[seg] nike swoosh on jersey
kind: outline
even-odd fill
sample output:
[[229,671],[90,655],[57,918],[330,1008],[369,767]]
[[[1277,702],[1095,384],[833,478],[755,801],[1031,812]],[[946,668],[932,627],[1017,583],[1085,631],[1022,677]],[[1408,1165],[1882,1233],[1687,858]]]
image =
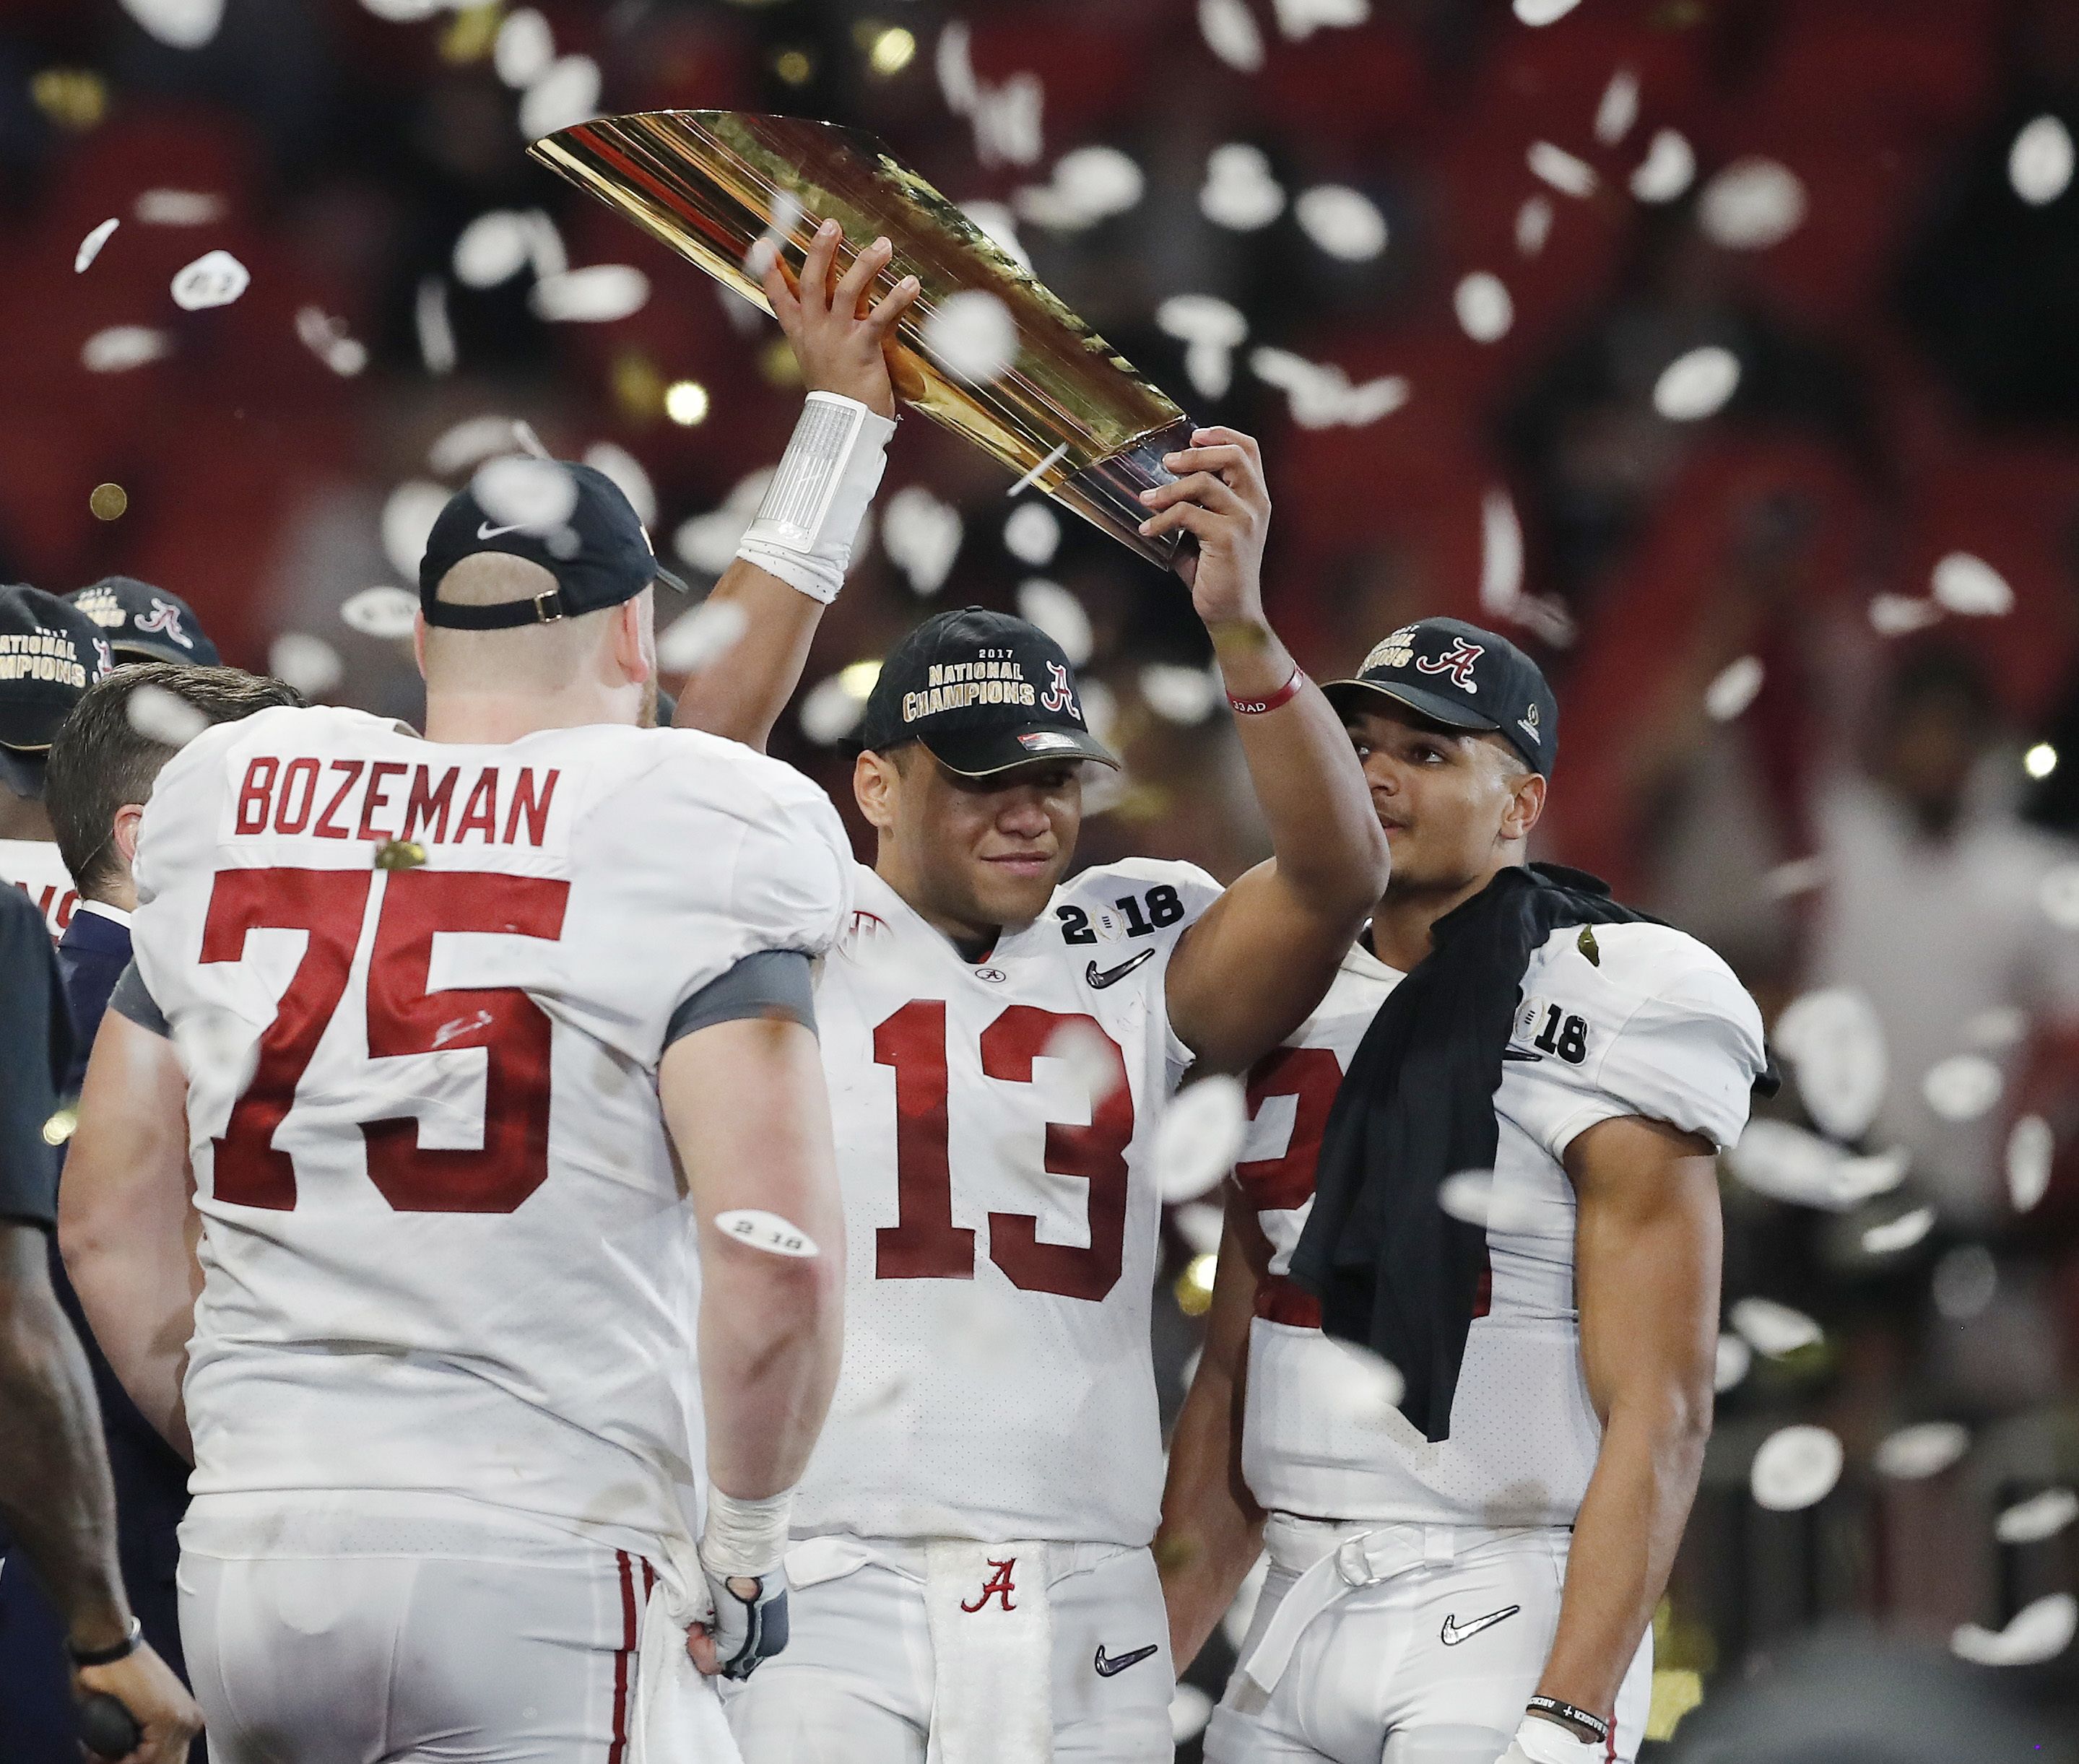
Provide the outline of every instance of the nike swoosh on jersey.
[[1102,1645],[1099,1643],[1094,1656],[1094,1665],[1098,1675],[1109,1678],[1154,1655],[1157,1650],[1157,1645],[1148,1645],[1124,1654],[1108,1657]]
[[1455,1645],[1518,1613],[1521,1608],[1520,1605],[1513,1605],[1460,1624],[1451,1614],[1445,1619],[1440,1633],[1441,1642],[1447,1646]]
[[494,527],[488,521],[480,523],[476,536],[480,541],[522,529],[529,525],[525,521]]
[[1520,1050],[1511,1047],[1504,1049],[1503,1056],[1505,1061],[1538,1062],[1543,1058],[1542,1055],[1536,1052]]
[[1086,972],[1086,982],[1094,989],[1105,989],[1127,976],[1152,958],[1157,952],[1153,947],[1144,949],[1127,961],[1109,969],[1100,970],[1094,959],[1088,964]]

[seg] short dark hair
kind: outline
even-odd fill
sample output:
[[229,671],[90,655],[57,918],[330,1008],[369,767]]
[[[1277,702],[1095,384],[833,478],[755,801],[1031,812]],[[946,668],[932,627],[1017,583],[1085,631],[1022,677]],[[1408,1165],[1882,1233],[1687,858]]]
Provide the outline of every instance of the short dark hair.
[[50,745],[44,796],[61,858],[83,897],[120,876],[123,867],[111,838],[114,817],[120,808],[147,800],[156,777],[177,749],[134,728],[128,712],[136,691],[148,687],[171,693],[213,725],[236,721],[266,708],[304,705],[303,695],[281,682],[227,667],[199,667],[152,661],[119,666],[91,685],[72,709]]

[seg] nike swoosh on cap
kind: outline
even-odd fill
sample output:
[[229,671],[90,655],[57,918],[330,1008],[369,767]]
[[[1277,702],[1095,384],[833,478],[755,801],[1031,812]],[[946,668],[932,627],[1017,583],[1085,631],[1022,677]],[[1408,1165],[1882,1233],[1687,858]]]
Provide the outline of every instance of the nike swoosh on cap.
[[529,524],[524,521],[495,527],[487,521],[480,524],[476,535],[479,541],[487,540],[526,528]]
[[1455,1645],[1518,1613],[1521,1608],[1520,1605],[1512,1605],[1461,1624],[1456,1621],[1454,1616],[1447,1614],[1440,1632],[1440,1639],[1445,1646]]

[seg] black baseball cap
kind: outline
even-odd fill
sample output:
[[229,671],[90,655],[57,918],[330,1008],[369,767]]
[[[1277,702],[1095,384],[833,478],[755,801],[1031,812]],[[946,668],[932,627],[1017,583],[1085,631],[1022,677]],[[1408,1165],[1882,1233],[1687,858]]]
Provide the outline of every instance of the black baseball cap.
[[220,654],[199,624],[191,608],[179,596],[131,577],[114,575],[64,597],[99,626],[118,662],[153,661],[211,667],[220,665]]
[[61,722],[88,687],[114,666],[111,648],[92,620],[59,597],[29,586],[0,585],[0,781],[18,796],[40,800],[48,747]]
[[1538,664],[1506,637],[1458,619],[1438,617],[1420,621],[1393,633],[1370,651],[1355,678],[1325,683],[1322,691],[1342,715],[1364,708],[1368,696],[1383,696],[1449,729],[1497,732],[1510,742],[1534,771],[1550,775],[1556,755],[1558,706]]
[[1088,730],[1070,665],[1061,647],[1034,624],[1006,614],[971,607],[934,615],[910,632],[886,658],[865,708],[857,739],[867,750],[884,752],[914,739],[950,771],[968,777],[984,777],[1040,761],[1086,759],[1116,767],[1119,761]]
[[[571,617],[618,605],[657,580],[685,592],[686,583],[659,563],[636,512],[622,491],[604,473],[583,463],[517,457],[492,461],[446,503],[432,529],[420,569],[421,609],[429,626],[477,630],[505,629]],[[529,599],[487,605],[458,605],[439,601],[437,591],[449,571],[468,556],[500,552],[535,563],[554,575],[558,587]]]

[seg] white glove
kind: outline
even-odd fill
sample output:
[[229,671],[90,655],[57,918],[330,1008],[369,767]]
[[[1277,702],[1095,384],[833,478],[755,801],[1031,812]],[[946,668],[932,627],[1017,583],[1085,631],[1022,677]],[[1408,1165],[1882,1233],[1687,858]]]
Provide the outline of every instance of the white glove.
[[1571,1728],[1537,1716],[1525,1714],[1512,1742],[1496,1764],[1604,1764],[1608,1754],[1604,1745],[1578,1738]]

